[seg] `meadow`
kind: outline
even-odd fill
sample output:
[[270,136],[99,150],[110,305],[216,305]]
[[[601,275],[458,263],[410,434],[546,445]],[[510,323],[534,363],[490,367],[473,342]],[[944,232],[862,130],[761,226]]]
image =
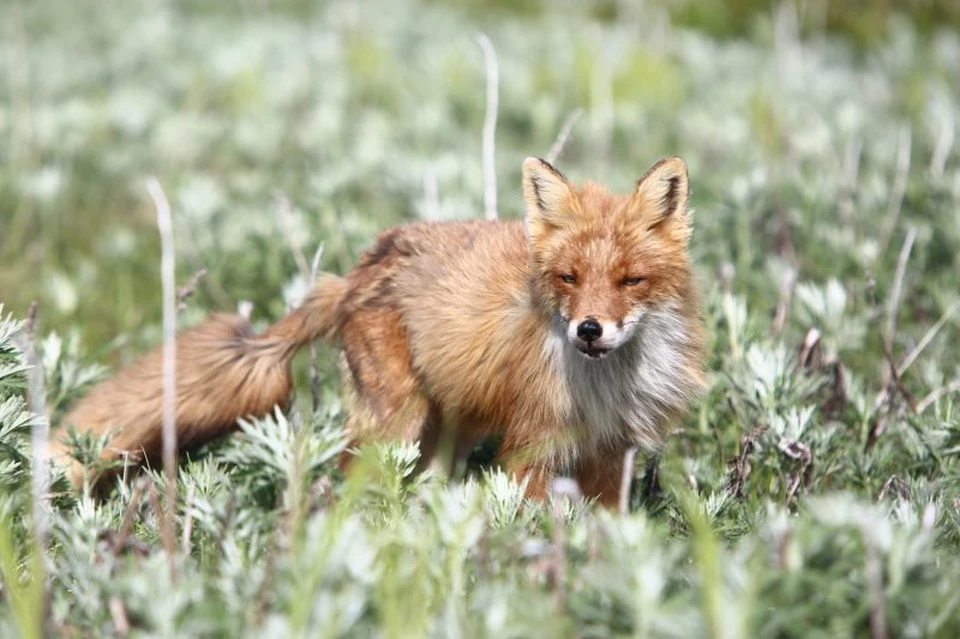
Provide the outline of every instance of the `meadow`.
[[[684,3],[385,0],[186,2],[5,2],[0,45],[0,636],[749,637],[957,637],[960,633],[960,177],[960,14],[834,14],[815,1],[775,4],[740,15],[717,9],[714,23]],[[105,499],[70,491],[61,471],[51,466],[49,492],[37,505],[31,434],[53,426],[86,388],[161,341],[160,237],[147,180],[161,184],[173,212],[177,283],[188,288],[177,317],[181,328],[245,303],[257,327],[266,327],[302,298],[318,246],[321,270],[344,273],[380,229],[414,219],[479,219],[484,213],[483,135],[488,75],[479,33],[488,36],[499,64],[494,164],[499,217],[521,217],[520,166],[524,156],[557,153],[556,165],[574,180],[597,179],[623,192],[660,156],[681,155],[689,165],[695,223],[692,245],[709,336],[709,390],[676,430],[660,460],[638,455],[628,514],[595,509],[563,484],[548,504],[523,503],[521,489],[478,449],[465,479],[451,482],[433,471],[413,476],[417,447],[397,444],[365,449],[353,474],[336,472],[342,416],[332,349],[318,348],[315,390],[307,354],[297,360],[297,394],[287,409],[240,424],[240,433],[182,457],[173,522],[165,518],[165,482],[157,469],[122,483]],[[92,460],[101,441],[77,441],[78,453]],[[160,534],[167,525],[176,535],[172,553]]]

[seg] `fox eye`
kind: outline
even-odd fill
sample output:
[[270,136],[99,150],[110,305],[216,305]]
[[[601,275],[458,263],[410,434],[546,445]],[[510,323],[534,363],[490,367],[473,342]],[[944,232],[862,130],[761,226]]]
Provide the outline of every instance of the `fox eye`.
[[561,274],[560,279],[564,282],[568,284],[576,284],[576,276],[572,274]]
[[635,286],[641,283],[646,278],[640,277],[628,277],[621,280],[621,286]]

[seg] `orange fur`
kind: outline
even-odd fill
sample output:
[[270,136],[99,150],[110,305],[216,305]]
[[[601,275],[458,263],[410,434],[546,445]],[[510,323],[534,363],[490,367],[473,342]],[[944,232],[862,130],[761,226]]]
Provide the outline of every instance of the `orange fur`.
[[[257,337],[240,317],[218,316],[178,337],[177,426],[181,448],[209,440],[230,430],[239,416],[264,414],[287,397],[291,386],[289,363],[296,350],[316,338],[339,339],[347,437],[352,443],[374,440],[420,441],[424,461],[430,458],[443,431],[451,431],[461,452],[482,436],[502,434],[501,458],[518,476],[528,479],[528,495],[543,498],[557,473],[573,473],[586,494],[616,504],[624,451],[637,444],[654,450],[663,443],[667,426],[702,387],[702,329],[687,251],[690,228],[686,166],[677,157],[656,164],[629,195],[614,195],[592,182],[577,188],[546,162],[529,158],[524,164],[525,222],[417,223],[384,231],[346,277],[325,276],[300,308]],[[159,350],[93,390],[64,420],[83,430],[112,434],[110,454],[154,459],[161,448],[161,363]],[[592,322],[598,333],[587,342],[584,324]],[[77,483],[83,475],[75,468],[71,478]]]
[[[238,417],[264,414],[285,401],[292,387],[289,363],[298,348],[312,340],[330,334],[334,321],[333,311],[345,291],[344,279],[329,275],[322,278],[303,305],[259,336],[255,336],[247,320],[239,315],[218,314],[178,336],[176,346],[177,371],[176,418],[178,446],[184,449],[207,442],[233,429]],[[162,351],[157,349],[93,389],[65,416],[63,423],[97,435],[111,435],[110,443],[102,456],[103,461],[126,460],[134,464],[159,462],[162,448]],[[70,457],[66,442],[67,431],[62,428],[58,439],[52,440],[52,456],[68,465],[68,478],[78,487],[85,477],[84,468]]]

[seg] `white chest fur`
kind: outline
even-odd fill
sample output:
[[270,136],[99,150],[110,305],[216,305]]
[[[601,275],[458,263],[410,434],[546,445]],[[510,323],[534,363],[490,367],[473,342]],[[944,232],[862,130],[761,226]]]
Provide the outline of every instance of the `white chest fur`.
[[571,441],[573,449],[567,452],[576,455],[628,442],[650,450],[658,450],[663,442],[667,411],[688,401],[694,390],[685,359],[689,339],[682,316],[675,311],[661,310],[647,313],[631,340],[604,358],[594,360],[583,356],[566,338],[562,328],[551,332],[545,347],[570,398],[569,426],[576,432]]

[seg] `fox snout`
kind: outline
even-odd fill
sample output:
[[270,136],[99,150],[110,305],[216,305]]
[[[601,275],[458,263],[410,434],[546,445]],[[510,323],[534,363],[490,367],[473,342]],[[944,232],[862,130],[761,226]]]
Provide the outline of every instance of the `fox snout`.
[[[581,353],[592,359],[599,359],[606,355],[611,349],[610,347],[605,345],[603,340],[604,328],[603,324],[594,317],[589,317],[578,323],[571,322],[571,328],[575,325],[575,338],[572,340],[574,344]],[[611,330],[607,330],[608,338]]]
[[592,359],[600,359],[628,341],[633,333],[636,322],[606,321],[594,316],[588,316],[578,320],[572,320],[568,321],[567,337],[570,343],[576,347],[581,354]]
[[588,343],[594,342],[602,337],[603,329],[601,324],[595,319],[591,317],[580,323],[577,327],[577,337]]

